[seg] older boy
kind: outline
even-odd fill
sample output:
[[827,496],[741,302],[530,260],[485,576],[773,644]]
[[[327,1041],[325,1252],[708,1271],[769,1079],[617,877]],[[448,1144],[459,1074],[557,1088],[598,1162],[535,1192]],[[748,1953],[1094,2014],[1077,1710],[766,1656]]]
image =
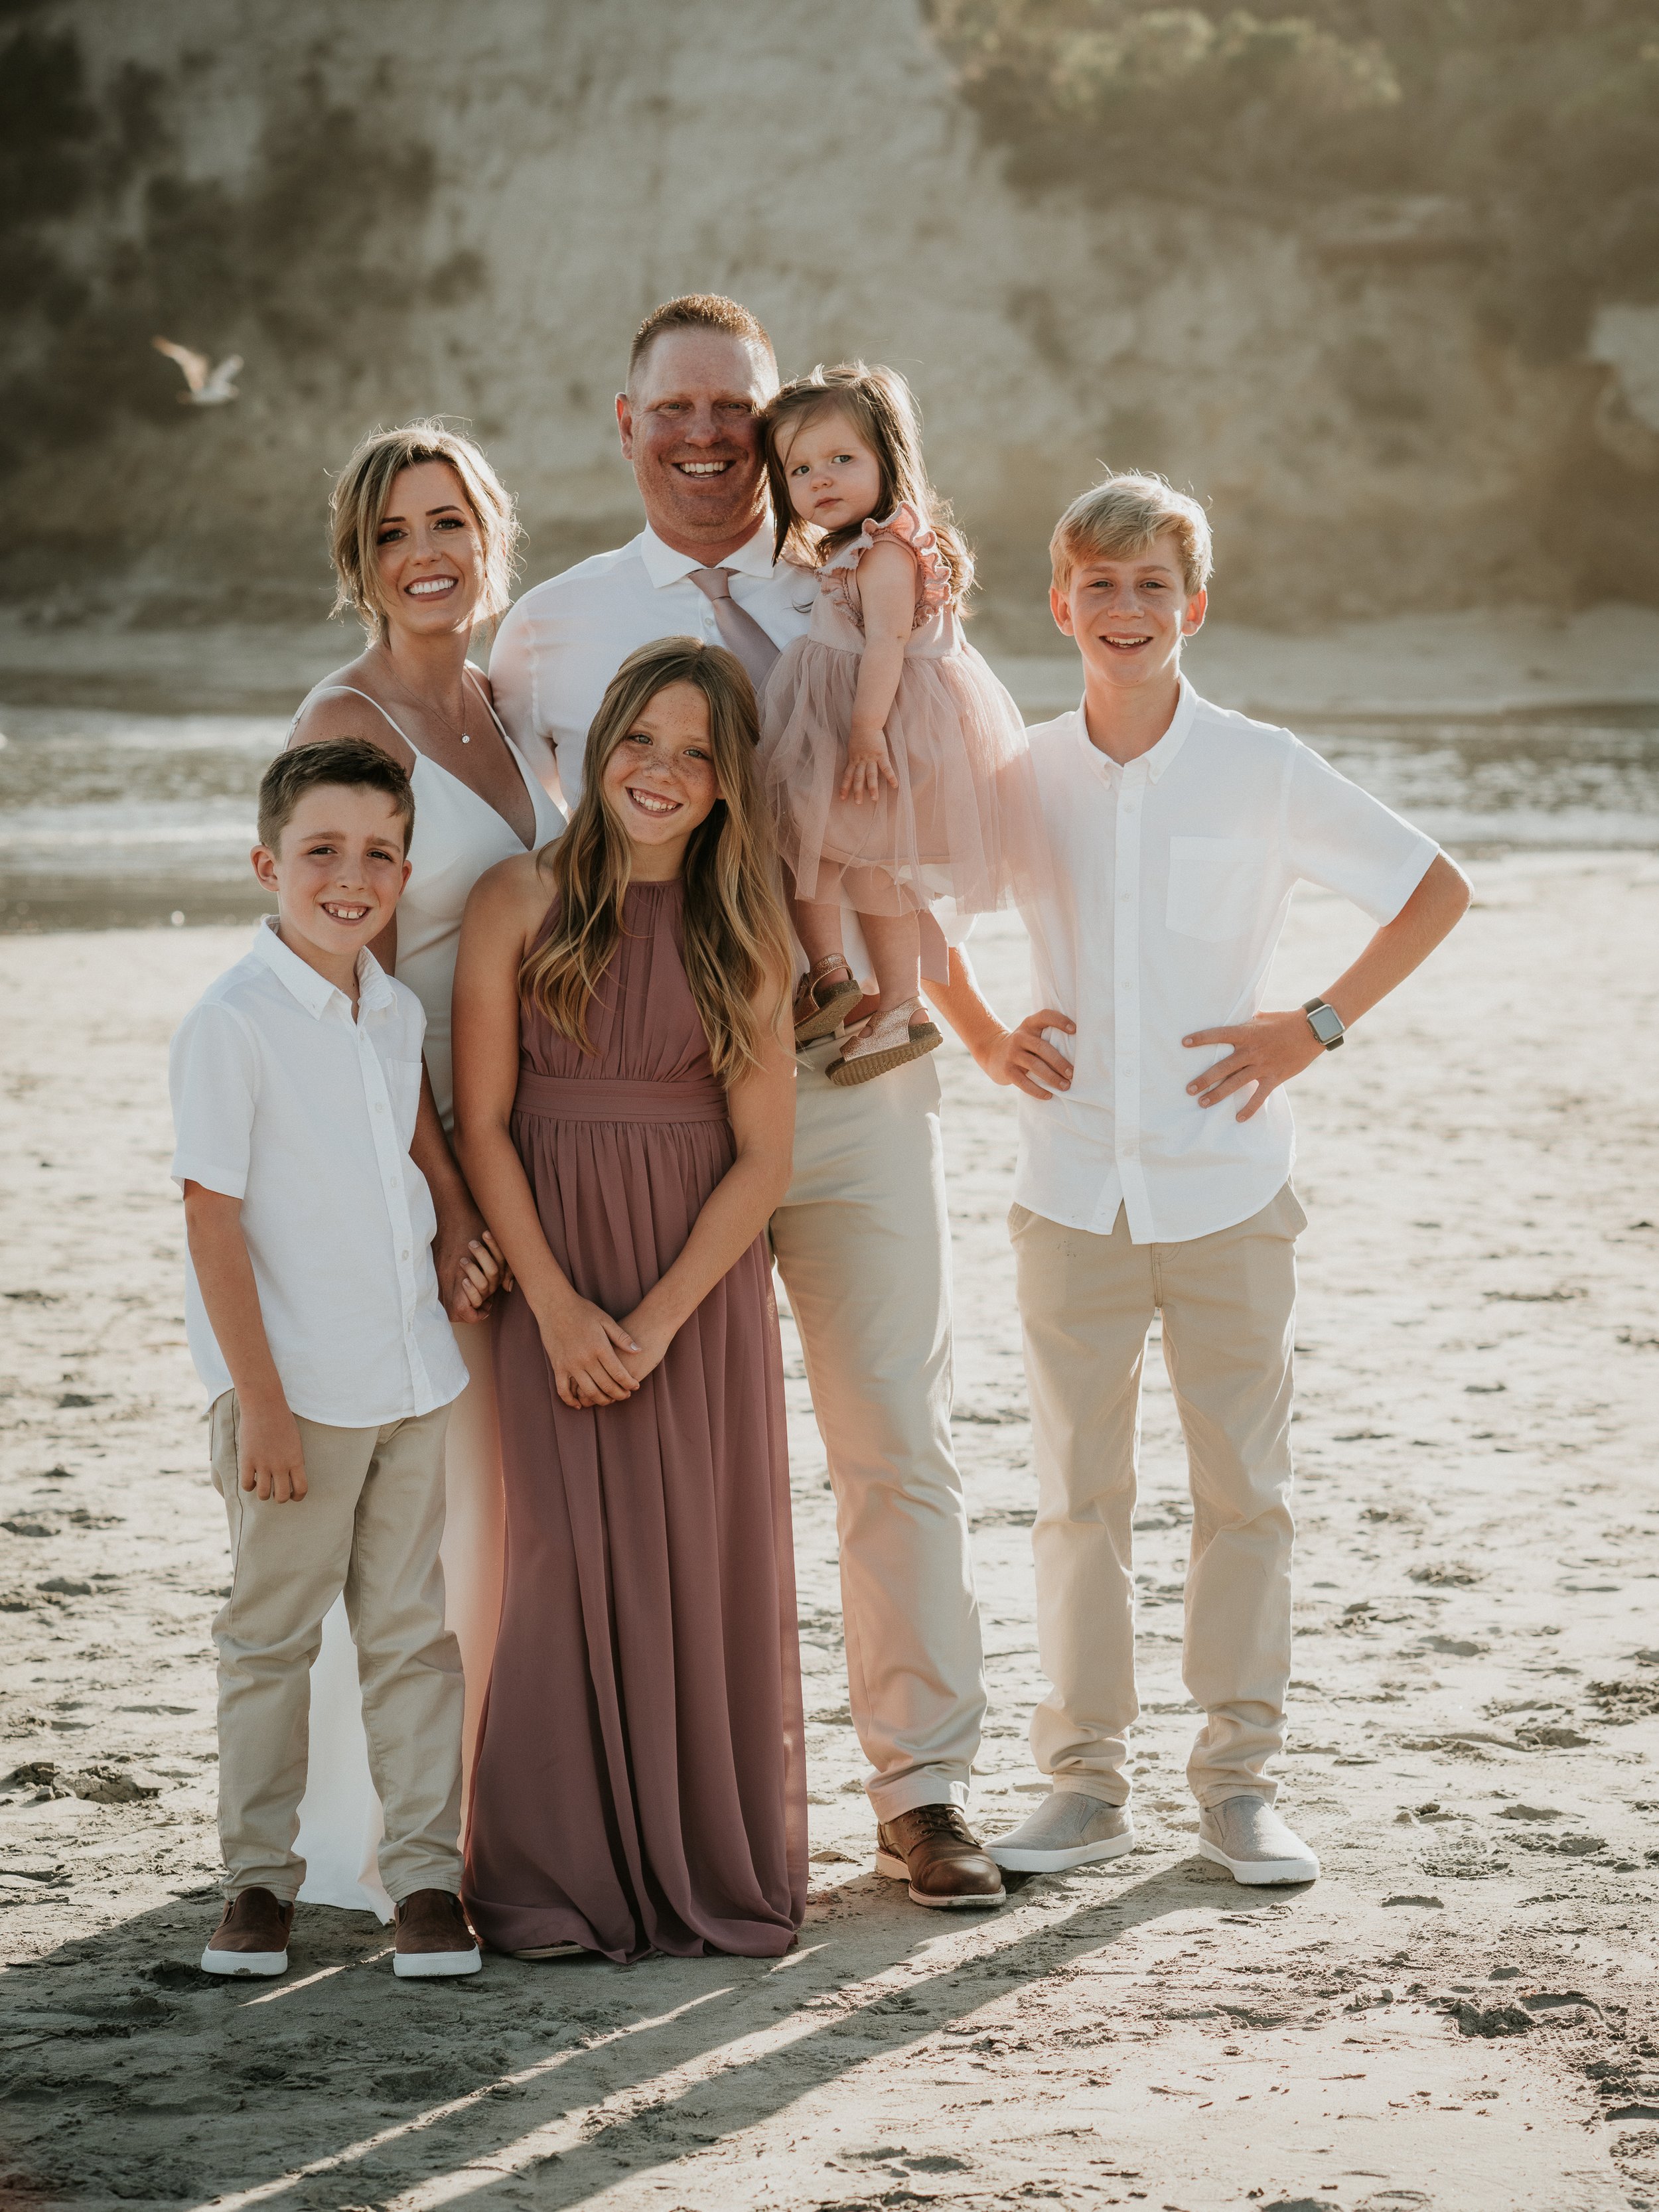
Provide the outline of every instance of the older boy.
[[[1021,1826],[988,1847],[1005,1869],[1055,1872],[1131,1849],[1127,1736],[1135,1717],[1132,1539],[1141,1361],[1155,1313],[1187,1442],[1194,1509],[1182,1676],[1206,1715],[1188,1769],[1200,1809],[1200,1851],[1246,1884],[1312,1881],[1318,1860],[1274,1810],[1267,1762],[1282,1746],[1291,1641],[1291,1414],[1294,1241],[1305,1219],[1291,1188],[1292,1120],[1281,1086],[1326,1053],[1442,940],[1468,906],[1468,884],[1431,841],[1350,783],[1287,732],[1207,705],[1180,672],[1181,646],[1203,622],[1212,547],[1203,509],[1154,477],[1115,475],[1073,502],[1052,538],[1052,612],[1084,659],[1083,705],[1030,734],[1053,865],[1027,907],[1038,1012],[1009,1033],[971,987],[935,996],[988,1075],[1024,1092],[1012,1232],[1040,1491],[1034,1538],[1041,1661],[1054,1688],[1033,1716],[1031,1746],[1051,1792]],[[1297,879],[1345,893],[1380,925],[1356,963],[1303,1009],[1262,1011],[1265,977]]]
[[[472,1973],[482,1962],[458,1900],[462,1679],[456,1641],[445,1629],[440,1547],[447,1410],[468,1378],[440,1299],[430,1249],[435,1223],[427,1184],[409,1155],[421,1091],[423,1014],[415,994],[383,972],[367,946],[392,918],[406,879],[415,805],[405,771],[373,744],[344,738],[278,756],[261,785],[255,872],[278,903],[248,955],[207,990],[173,1037],[170,1077],[187,1232],[187,1334],[210,1401],[213,1478],[229,1516],[233,1586],[214,1627],[219,1655],[220,1826],[228,1905],[200,1963],[214,1974],[280,1974],[304,1865],[293,1850],[306,1776],[309,1678],[325,1614],[343,1587],[357,1650],[372,1771],[386,1816],[380,1871],[396,1906],[395,1971],[401,1977]],[[479,1303],[489,1291],[493,1261],[471,1276]]]

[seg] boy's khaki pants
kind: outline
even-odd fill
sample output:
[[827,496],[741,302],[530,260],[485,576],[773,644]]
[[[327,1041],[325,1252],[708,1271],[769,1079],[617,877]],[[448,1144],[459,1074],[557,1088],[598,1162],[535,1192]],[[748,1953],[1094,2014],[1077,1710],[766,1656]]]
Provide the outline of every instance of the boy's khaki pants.
[[228,1897],[257,1886],[293,1900],[306,1875],[294,1848],[307,1772],[311,1667],[320,1645],[322,1620],[343,1589],[357,1654],[370,1771],[385,1811],[386,1837],[378,1854],[381,1880],[395,1902],[425,1887],[459,1892],[460,1750],[464,1692],[458,1644],[444,1626],[444,1589],[437,1554],[444,1522],[444,1442],[449,1408],[364,1429],[327,1426],[297,1416],[308,1488],[305,1498],[276,1504],[239,1486],[239,1411],[234,1390],[216,1401],[210,1416],[213,1480],[227,1504],[232,1558],[231,1594],[213,1626],[219,1657],[220,1830]]
[[1034,1712],[1030,1735],[1037,1765],[1058,1786],[1121,1806],[1128,1799],[1127,1734],[1139,1712],[1134,1685],[1133,1546],[1142,1364],[1151,1321],[1161,1312],[1164,1354],[1187,1442],[1194,1513],[1186,1595],[1183,1681],[1206,1716],[1188,1762],[1188,1780],[1201,1807],[1245,1793],[1272,1802],[1277,1788],[1263,1769],[1282,1746],[1291,1644],[1291,1419],[1295,1239],[1306,1220],[1288,1182],[1264,1210],[1237,1226],[1183,1243],[1134,1245],[1122,1209],[1109,1236],[1066,1228],[1016,1205],[1011,1212],[1040,1500],[1033,1534],[1040,1662],[1054,1688]]

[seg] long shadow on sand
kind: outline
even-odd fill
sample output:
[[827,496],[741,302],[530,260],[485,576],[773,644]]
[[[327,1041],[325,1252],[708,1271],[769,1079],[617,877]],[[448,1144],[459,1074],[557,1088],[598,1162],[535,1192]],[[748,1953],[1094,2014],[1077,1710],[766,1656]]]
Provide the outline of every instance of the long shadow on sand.
[[579,2205],[628,2175],[665,2166],[760,2123],[859,2064],[906,2051],[1137,1927],[1175,1912],[1263,1911],[1301,1893],[1249,1893],[1197,1858],[1142,1875],[1089,1872],[1027,1886],[1000,1915],[941,1925],[874,1877],[854,1881],[817,1899],[797,1949],[781,1961],[654,1959],[625,1970],[596,1960],[530,1965],[493,1956],[471,1982],[409,1984],[391,1978],[386,1935],[364,1916],[306,1911],[283,1982],[215,1985],[196,1972],[177,1905],[57,1949],[5,1980],[9,2181],[0,2203],[99,2203],[339,2208],[375,2205],[425,2179],[449,2176],[448,2202],[505,2197],[550,2208]]

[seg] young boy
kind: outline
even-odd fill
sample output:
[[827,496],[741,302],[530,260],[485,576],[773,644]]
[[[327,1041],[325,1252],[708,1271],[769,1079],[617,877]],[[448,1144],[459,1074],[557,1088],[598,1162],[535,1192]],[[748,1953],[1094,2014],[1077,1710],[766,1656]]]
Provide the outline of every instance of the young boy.
[[[1294,1241],[1305,1219],[1291,1188],[1292,1123],[1283,1089],[1425,958],[1466,910],[1469,887],[1437,847],[1284,732],[1206,704],[1180,672],[1181,647],[1204,620],[1212,546],[1203,509],[1155,477],[1111,476],[1072,503],[1053,534],[1051,611],[1085,665],[1082,707],[1030,732],[1053,865],[1026,908],[1039,1011],[1008,1032],[963,974],[939,1000],[988,1075],[1023,1091],[1012,1234],[1040,1492],[1034,1539],[1041,1664],[1054,1687],[1033,1716],[1031,1747],[1052,1790],[1024,1823],[988,1847],[1004,1869],[1048,1872],[1116,1856],[1132,1848],[1127,1736],[1135,1718],[1132,1535],[1141,1360],[1155,1313],[1187,1442],[1194,1509],[1182,1677],[1206,1716],[1188,1767],[1200,1812],[1199,1850],[1246,1884],[1312,1881],[1317,1858],[1275,1811],[1267,1762],[1282,1747],[1291,1638],[1291,1419]],[[1380,925],[1356,963],[1302,1009],[1261,1011],[1265,978],[1297,879],[1346,894]]]
[[[413,993],[385,973],[367,947],[391,923],[407,877],[415,802],[405,771],[371,744],[347,738],[279,755],[260,785],[255,873],[278,903],[248,955],[207,989],[173,1039],[170,1080],[188,1239],[186,1307],[189,1346],[210,1399],[213,1478],[228,1511],[233,1583],[214,1628],[219,1656],[220,1826],[228,1905],[200,1963],[214,1974],[281,1974],[304,1865],[293,1850],[306,1772],[310,1670],[325,1614],[343,1587],[357,1650],[371,1765],[386,1815],[379,1868],[396,1908],[394,1970],[400,1977],[470,1974],[482,1961],[457,1897],[463,1685],[457,1643],[445,1629],[441,1569],[445,1425],[468,1375],[441,1304],[430,1249],[436,1223],[426,1182],[409,1155],[421,1094],[423,1012]],[[489,1261],[471,1270],[470,1296],[482,1304],[492,1286]]]

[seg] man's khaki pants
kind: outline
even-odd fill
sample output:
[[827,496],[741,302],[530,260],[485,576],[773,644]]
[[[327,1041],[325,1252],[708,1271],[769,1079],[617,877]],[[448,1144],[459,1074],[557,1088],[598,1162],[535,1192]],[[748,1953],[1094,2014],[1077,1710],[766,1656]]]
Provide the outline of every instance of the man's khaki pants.
[[294,1848],[307,1771],[311,1667],[320,1644],[322,1620],[343,1589],[356,1650],[371,1775],[385,1810],[386,1838],[378,1852],[381,1880],[395,1902],[425,1887],[459,1892],[460,1750],[464,1693],[458,1644],[444,1626],[444,1589],[437,1555],[444,1520],[444,1443],[449,1408],[375,1427],[343,1429],[297,1417],[308,1488],[305,1498],[276,1504],[239,1486],[239,1408],[234,1390],[216,1401],[210,1416],[213,1480],[227,1504],[232,1558],[231,1594],[213,1626],[219,1658],[220,1829],[228,1896],[257,1886],[293,1900],[306,1875]]
[[1187,1443],[1194,1512],[1186,1598],[1183,1681],[1206,1716],[1187,1770],[1195,1797],[1206,1808],[1236,1795],[1275,1796],[1265,1764],[1282,1747],[1291,1644],[1291,1423],[1295,1239],[1306,1218],[1288,1183],[1263,1210],[1236,1227],[1180,1243],[1133,1244],[1122,1208],[1109,1236],[1068,1229],[1015,1205],[1011,1212],[1040,1500],[1033,1535],[1041,1666],[1054,1688],[1033,1714],[1030,1737],[1037,1765],[1056,1784],[1121,1806],[1128,1797],[1127,1735],[1139,1711],[1134,1687],[1133,1545],[1142,1363],[1152,1318],[1161,1313],[1164,1354]]
[[910,1063],[860,1087],[835,1088],[821,1072],[833,1048],[824,1044],[799,1055],[793,1178],[771,1225],[774,1251],[802,1341],[806,1373],[836,1498],[850,1713],[871,1770],[866,1786],[878,1820],[928,1803],[964,1804],[986,1708],[983,1663],[963,1494],[950,1440],[951,1379],[948,1242],[937,1075],[929,1059]]

